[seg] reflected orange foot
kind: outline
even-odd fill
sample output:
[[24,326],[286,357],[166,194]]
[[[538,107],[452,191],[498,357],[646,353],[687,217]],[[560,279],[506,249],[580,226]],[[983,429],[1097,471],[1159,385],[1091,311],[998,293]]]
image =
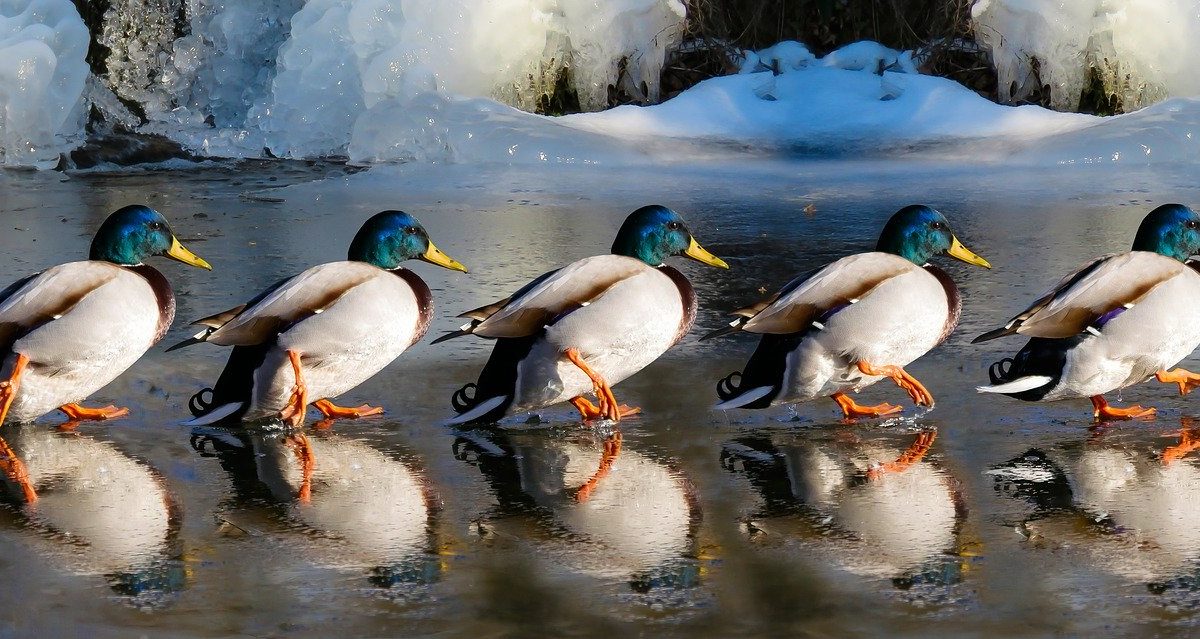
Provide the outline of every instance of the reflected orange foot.
[[921,460],[925,456],[936,439],[937,431],[932,430],[919,433],[913,443],[894,461],[873,466],[867,472],[868,478],[874,480],[878,479],[887,473],[899,473],[904,471]]
[[295,375],[295,383],[285,407],[280,413],[280,417],[289,427],[298,428],[303,425],[308,404],[307,397],[307,389],[303,379],[300,353],[288,349],[287,353]]
[[1180,395],[1185,395],[1200,386],[1200,375],[1193,373],[1182,368],[1176,368],[1170,371],[1162,370],[1158,371],[1155,376],[1158,381],[1164,383],[1174,383],[1178,385]]
[[0,472],[3,472],[8,479],[16,484],[21,488],[24,501],[28,503],[36,502],[38,498],[24,463],[12,450],[4,439],[0,437]]
[[1105,399],[1100,395],[1090,397],[1094,407],[1094,417],[1100,421],[1117,420],[1142,419],[1151,418],[1155,415],[1156,409],[1152,407],[1146,408],[1139,405],[1135,405],[1124,408],[1118,408],[1109,405]]
[[297,499],[302,503],[310,503],[313,471],[315,467],[315,457],[308,439],[302,432],[286,437],[285,442],[293,451],[301,467],[301,485],[297,492]]
[[22,375],[29,362],[28,357],[18,353],[12,374],[8,379],[0,381],[0,426],[4,423],[8,412],[19,388]]
[[605,440],[604,447],[598,469],[575,493],[574,498],[577,503],[582,503],[588,500],[602,479],[606,477],[611,471],[612,467],[621,452],[622,437],[620,432],[615,432]]
[[1180,432],[1180,439],[1178,444],[1168,447],[1163,451],[1162,458],[1164,465],[1169,464],[1182,458],[1200,447],[1200,431],[1188,428],[1186,428]]
[[323,415],[326,418],[334,419],[349,418],[353,419],[382,414],[385,410],[381,407],[373,407],[367,404],[364,404],[357,407],[342,407],[334,404],[327,399],[321,399],[313,404]]
[[99,408],[87,408],[74,403],[62,405],[59,410],[67,416],[70,422],[85,421],[103,421],[117,418],[125,416],[130,413],[129,409],[125,407],[118,407],[111,405]]
[[898,386],[905,390],[916,405],[930,407],[934,406],[934,398],[919,380],[909,374],[901,367],[892,365],[875,366],[865,361],[860,361],[857,365],[858,369],[866,375],[888,377]]
[[[604,416],[600,408],[581,395],[569,400],[580,413],[583,420],[589,421],[601,418]],[[623,418],[638,414],[642,411],[639,407],[632,407],[621,403],[618,407],[620,417]]]
[[838,405],[842,411],[845,418],[876,417],[898,413],[903,410],[901,406],[884,403],[866,406],[857,404],[851,397],[844,393],[839,392],[832,395],[831,397]]
[[615,422],[619,422],[621,418],[621,406],[617,401],[607,381],[585,363],[577,348],[572,347],[564,351],[564,356],[589,377],[593,384],[593,390],[599,402],[598,410],[600,416]]

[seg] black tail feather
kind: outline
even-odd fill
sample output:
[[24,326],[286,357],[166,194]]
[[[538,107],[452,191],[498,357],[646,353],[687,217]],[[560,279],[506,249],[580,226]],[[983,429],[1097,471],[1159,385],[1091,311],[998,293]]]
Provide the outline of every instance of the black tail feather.
[[717,385],[717,392],[722,401],[728,401],[751,389],[769,386],[773,388],[772,392],[740,408],[755,409],[768,408],[780,393],[786,374],[788,354],[796,348],[808,333],[806,332],[779,335],[771,334],[764,334],[754,352],[741,372],[732,373],[719,381]]
[[467,384],[453,393],[451,403],[456,412],[461,415],[473,409],[482,402],[500,396],[507,396],[509,399],[487,413],[474,419],[472,423],[492,423],[505,416],[517,391],[518,366],[528,355],[533,346],[544,335],[540,332],[533,335],[517,338],[499,338],[488,361],[481,372],[477,382]]
[[1041,387],[1015,393],[1004,394],[1024,401],[1039,401],[1059,384],[1069,351],[1091,336],[1091,334],[1067,338],[1032,338],[1013,358],[1004,358],[994,363],[989,367],[988,374],[993,385],[1005,383],[1029,376],[1046,376],[1053,380]]
[[228,421],[240,420],[248,408],[252,398],[255,372],[262,366],[267,354],[275,345],[274,341],[258,345],[234,347],[226,364],[216,383],[212,388],[207,388],[193,395],[189,402],[189,409],[195,417],[201,417],[208,414],[217,408],[233,403],[242,403],[245,408],[227,417]]

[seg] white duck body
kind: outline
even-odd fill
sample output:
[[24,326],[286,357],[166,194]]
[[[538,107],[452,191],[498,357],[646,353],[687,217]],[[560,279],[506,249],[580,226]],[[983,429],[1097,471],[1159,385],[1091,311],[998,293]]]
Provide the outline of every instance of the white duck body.
[[[593,392],[593,384],[587,375],[562,354],[569,348],[577,349],[585,363],[613,386],[650,365],[684,336],[693,324],[697,305],[693,289],[685,277],[670,266],[653,267],[638,259],[617,255],[602,255],[582,259],[546,276],[475,327],[473,334],[489,337],[510,338],[529,337],[534,341],[514,364],[514,378],[499,382],[509,400],[506,415],[535,410]],[[470,410],[449,423],[468,421],[475,416]],[[501,355],[499,345],[492,361]]]
[[[894,254],[873,252],[848,256],[830,264],[804,280],[789,285],[780,296],[739,327],[744,331],[771,335],[760,344],[759,349],[784,348],[783,379],[766,379],[752,371],[755,359],[743,370],[741,392],[718,405],[718,409],[737,408],[772,396],[769,405],[801,402],[842,392],[857,392],[884,378],[863,374],[856,365],[862,360],[876,366],[906,366],[942,342],[954,330],[962,307],[956,287],[946,274],[930,264],[922,267]],[[788,342],[779,337],[794,333],[798,339]]]
[[288,445],[286,435],[275,433],[253,435],[253,449],[259,478],[281,502],[289,505],[289,518],[307,528],[340,540],[335,548],[321,544],[328,552],[316,551],[322,564],[341,568],[367,568],[391,565],[428,552],[430,546],[431,500],[422,477],[407,465],[362,442],[335,436],[300,436],[309,448],[313,461],[310,478],[311,498],[306,503],[297,499],[305,480],[304,466],[295,444]]
[[10,377],[18,353],[30,358],[8,416],[9,422],[29,422],[63,405],[83,401],[124,372],[164,335],[173,320],[175,305],[171,287],[160,273],[148,266],[127,267],[101,261],[81,261],[59,265],[38,274],[0,303],[0,348],[7,328],[22,336],[13,342],[0,370],[0,377]]
[[276,416],[286,405],[296,379],[286,351],[295,350],[301,354],[302,370],[310,399],[336,398],[379,372],[425,334],[433,308],[430,290],[418,276],[404,268],[388,271],[364,262],[344,261],[315,266],[286,281],[258,301],[207,334],[204,339],[215,344],[249,346],[273,342],[261,362],[253,371],[252,392],[243,419],[252,420]]
[[[1144,382],[1160,370],[1172,368],[1200,346],[1200,307],[1193,302],[1200,298],[1200,275],[1193,265],[1147,251],[1133,251],[1099,258],[1062,282],[1004,328],[1017,333],[1051,340],[1030,343],[1022,352],[1044,360],[1054,359],[1046,354],[1056,350],[1063,361],[1059,370],[1015,367],[1005,384],[978,389],[985,392],[1004,392],[1020,384],[1036,390],[1037,396],[1030,399],[1055,400],[1097,396]],[[1096,318],[1115,310],[1117,314],[1095,326]]]
[[[174,528],[171,497],[160,480],[150,468],[126,455],[110,444],[72,433],[68,434],[27,426],[16,430],[6,430],[5,439],[24,464],[38,500],[25,506],[24,513],[34,526],[54,535],[55,540],[70,540],[53,553],[67,555],[66,563],[81,574],[105,574],[134,572],[155,560],[165,558]],[[23,492],[9,480],[5,481],[11,493],[19,499]]]
[[1158,371],[1172,368],[1200,346],[1200,307],[1194,300],[1200,300],[1200,275],[1192,267],[1152,252],[1131,252],[1130,267],[1149,261],[1157,262],[1177,273],[1151,289],[1139,302],[1104,324],[1099,335],[1088,336],[1077,346],[1069,350],[1059,383],[1043,398],[1047,400],[1087,397],[1104,394],[1146,381]]

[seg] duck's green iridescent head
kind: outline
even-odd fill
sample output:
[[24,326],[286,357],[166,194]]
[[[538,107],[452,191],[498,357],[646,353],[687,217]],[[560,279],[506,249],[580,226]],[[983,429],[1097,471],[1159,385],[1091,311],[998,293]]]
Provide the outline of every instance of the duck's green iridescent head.
[[690,258],[715,267],[729,268],[725,262],[701,247],[688,230],[679,214],[668,208],[658,205],[650,205],[638,209],[629,215],[619,230],[611,250],[612,254],[634,257],[656,267],[662,264],[667,257],[678,255]]
[[940,212],[923,205],[911,205],[901,209],[890,218],[880,236],[876,250],[898,255],[918,265],[924,265],[935,255],[944,253],[970,264],[992,268],[986,260],[970,251],[954,236],[946,219]]
[[165,256],[196,267],[212,270],[210,265],[187,249],[175,238],[165,218],[155,210],[143,205],[131,205],[117,210],[108,217],[97,232],[91,244],[89,259],[131,266],[143,264],[150,256]]
[[348,253],[348,260],[365,262],[386,270],[396,270],[406,260],[417,259],[457,271],[468,272],[464,265],[445,254],[433,244],[423,226],[412,216],[402,211],[390,210],[375,214],[363,224],[352,241]]
[[1131,250],[1153,252],[1182,261],[1200,252],[1200,216],[1189,208],[1179,204],[1166,204],[1156,208],[1145,217],[1138,230]]

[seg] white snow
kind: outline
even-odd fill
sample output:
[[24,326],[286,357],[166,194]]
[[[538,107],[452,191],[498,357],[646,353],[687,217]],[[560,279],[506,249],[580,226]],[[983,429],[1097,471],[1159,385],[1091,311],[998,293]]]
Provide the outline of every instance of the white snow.
[[0,166],[32,166],[47,168],[56,166],[60,152],[69,148],[81,128],[80,98],[89,73],[85,58],[89,42],[88,31],[70,0],[0,0]]
[[1172,96],[1194,96],[1200,94],[1200,75],[1195,72],[1200,58],[1200,0],[1072,0],[1064,2],[1037,0],[977,0],[971,9],[977,39],[991,51],[998,73],[1000,96],[1004,100],[1025,98],[1040,85],[1050,85],[1051,103],[1056,109],[1067,110],[1076,108],[1088,78],[1088,68],[1096,68],[1113,93],[1119,94],[1126,108],[1138,108]]

